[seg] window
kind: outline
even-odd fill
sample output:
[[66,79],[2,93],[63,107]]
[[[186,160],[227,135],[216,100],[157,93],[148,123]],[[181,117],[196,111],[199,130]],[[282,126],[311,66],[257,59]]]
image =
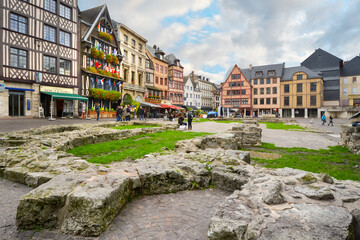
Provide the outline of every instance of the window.
[[231,95],[231,90],[227,90],[227,95],[231,96],[229,95]]
[[257,71],[255,74],[256,77],[263,76],[263,72],[261,71]]
[[140,57],[139,56],[138,61],[139,66],[143,65],[142,64],[142,58]]
[[258,103],[258,99],[256,98],[254,98],[254,105],[257,105]]
[[241,90],[241,95],[246,95],[246,90],[244,89],[245,90]]
[[284,97],[284,106],[289,106],[290,105],[289,102],[289,97]]
[[132,39],[131,44],[134,49],[135,47],[135,41],[136,40]]
[[256,88],[254,88],[254,95],[257,95],[258,93],[258,89]]
[[[298,83],[297,86],[297,92],[302,92],[302,83]],[[299,76],[299,75],[298,74],[298,76]]]
[[277,98],[273,98],[272,100],[272,104],[275,104],[273,105],[277,104]]
[[297,75],[297,80],[302,80],[303,79],[303,75]]
[[160,66],[160,72],[163,73],[163,66]]
[[272,80],[274,85],[275,84],[277,83],[277,78],[273,78]]
[[254,85],[257,85],[258,84],[258,80],[256,79],[254,79],[253,82]]
[[347,95],[348,92],[346,87],[345,89],[344,87],[343,91],[343,95]]
[[65,18],[71,20],[71,8],[62,4],[60,4],[60,10],[59,12],[60,16]]
[[124,35],[124,43],[127,43],[128,41],[128,36],[126,35]]
[[159,64],[156,64],[155,66],[155,70],[158,71],[159,71]]
[[273,94],[277,94],[277,87],[273,87],[272,92],[273,90]]
[[44,9],[49,11],[53,13],[56,13],[56,0],[45,0],[44,3]]
[[27,20],[27,18],[21,16],[13,13],[10,13],[10,28],[11,30],[26,34],[27,34],[28,25]]
[[157,76],[155,79],[155,83],[158,84],[159,84],[159,81]]
[[316,92],[317,84],[315,83],[310,83],[310,91],[312,92]]
[[289,84],[285,84],[284,87],[284,93],[289,93]]
[[269,105],[271,104],[271,98],[266,98],[266,104]]
[[297,106],[302,106],[302,96],[297,96]]
[[136,55],[132,54],[132,63],[135,64],[135,56]]
[[146,60],[146,68],[150,68],[150,61],[148,60]]
[[271,88],[269,87],[267,88],[266,89],[266,94],[271,94]]
[[271,78],[267,78],[266,80],[266,84],[271,84]]
[[71,34],[60,30],[59,35],[60,35],[59,42],[61,44],[66,46],[71,47]]
[[19,49],[14,48],[10,48],[10,66],[20,68],[27,68],[27,51]]
[[343,84],[347,84],[348,83],[348,79],[347,78],[343,78]]
[[260,79],[260,84],[264,84],[264,79]]
[[357,87],[353,87],[352,90],[352,94],[357,94]]
[[260,88],[260,94],[264,94],[264,88]]
[[71,75],[71,61],[66,60],[62,59],[60,59],[60,63],[59,74],[66,75]]
[[124,59],[127,60],[128,53],[125,49],[124,52]]
[[55,42],[56,42],[56,29],[53,27],[47,26],[49,25],[44,25],[44,39],[48,41]]
[[312,106],[316,106],[316,96],[310,96],[310,105]]
[[56,58],[54,57],[47,56],[43,56],[43,68],[46,72],[51,73],[56,73]]
[[357,82],[357,78],[355,77],[353,77],[353,84],[356,84]]
[[[165,74],[169,73],[168,72],[168,68],[166,67],[164,67],[165,71]],[[181,74],[177,77],[182,77]]]
[[163,78],[160,78],[160,84],[163,85]]
[[264,98],[260,98],[260,105],[264,105]]
[[239,74],[232,74],[232,79],[240,79],[241,77],[241,75]]
[[269,70],[268,72],[268,76],[275,76],[275,70]]
[[142,52],[142,44],[139,43],[138,46],[139,51]]

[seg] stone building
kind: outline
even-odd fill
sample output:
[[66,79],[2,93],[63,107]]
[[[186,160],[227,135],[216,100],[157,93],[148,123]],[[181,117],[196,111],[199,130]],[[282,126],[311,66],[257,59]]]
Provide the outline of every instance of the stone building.
[[283,70],[285,63],[281,64],[275,64],[259,66],[254,66],[250,65],[248,69],[242,69],[242,71],[246,77],[252,85],[252,106],[254,116],[260,116],[264,114],[276,114],[279,112],[280,104],[280,80],[283,74]]
[[212,99],[211,103],[212,105],[212,109],[215,110],[220,106],[221,102],[221,85],[219,84],[212,83]]
[[280,115],[284,117],[302,117],[306,118],[310,117],[312,118],[321,117],[321,107],[323,106],[324,92],[323,80],[319,74],[303,66],[296,67],[286,68],[285,67],[283,76],[281,80],[281,104]]
[[222,94],[222,105],[223,107],[232,109],[240,113],[244,116],[252,116],[252,86],[240,68],[236,65],[231,69],[230,69],[226,75],[225,81],[221,84]]
[[348,62],[345,62],[343,68],[341,69],[340,86],[340,106],[342,109],[342,111],[337,113],[336,117],[348,118],[358,112],[360,105],[360,56],[357,56]]
[[88,100],[78,95],[79,84],[78,79],[78,19],[77,0],[65,0],[59,1],[51,0],[25,1],[3,0],[0,3],[0,39],[1,58],[0,66],[0,117],[39,117],[43,109],[46,116],[50,115],[52,108],[52,114],[60,117],[65,116],[78,116],[78,100]]
[[152,47],[148,45],[146,45],[146,52],[150,59],[154,64],[154,85],[157,89],[161,90],[161,99],[164,100],[168,100],[168,69],[168,64],[166,60],[165,59],[165,52],[155,45]]
[[212,107],[212,100],[213,96],[212,89],[212,84],[209,79],[204,76],[202,76],[198,75],[198,83],[201,94],[201,109],[205,111],[209,111],[214,110]]
[[200,91],[198,78],[193,72],[188,75],[184,77],[184,105],[191,108],[195,110],[201,109],[201,93]]
[[146,45],[147,41],[146,39],[124,24],[113,21],[113,22],[116,27],[116,31],[118,38],[120,41],[120,47],[124,56],[121,65],[120,71],[120,75],[124,79],[123,96],[127,94],[131,95],[133,99],[139,102],[144,101],[144,95],[146,91],[145,85],[146,71]]
[[121,95],[116,99],[109,99],[98,94],[94,94],[96,89],[104,90],[107,95],[109,95],[110,91],[121,92],[122,79],[120,77],[120,66],[122,59],[120,48],[113,24],[106,5],[101,6],[86,10],[80,12],[81,44],[81,54],[79,63],[81,67],[82,76],[81,77],[81,94],[89,98],[88,108],[94,107],[95,103],[100,103],[102,108],[114,109],[120,104]]
[[165,59],[168,63],[168,79],[169,99],[173,105],[174,104],[182,106],[184,103],[184,90],[183,71],[184,67],[180,64],[180,60],[173,54],[170,54],[165,57]]

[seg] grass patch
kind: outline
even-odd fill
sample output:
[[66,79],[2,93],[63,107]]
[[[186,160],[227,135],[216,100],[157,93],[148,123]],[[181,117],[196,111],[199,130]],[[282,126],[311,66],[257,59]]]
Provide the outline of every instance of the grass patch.
[[158,125],[122,125],[124,126],[112,127],[112,129],[115,129],[122,130],[129,129],[145,128],[148,128],[161,127]]
[[281,168],[288,167],[316,173],[326,173],[335,178],[341,180],[353,180],[360,181],[360,169],[354,166],[360,165],[360,156],[352,153],[346,148],[341,146],[335,146],[324,149],[316,150],[304,148],[289,148],[277,147],[273,144],[263,142],[261,147],[255,149],[254,151],[277,153],[281,155],[281,158],[270,160],[268,159],[252,158],[254,162],[268,168]]
[[281,122],[279,123],[263,122],[258,122],[261,124],[266,124],[267,129],[273,129],[290,130],[305,130],[305,128],[301,127],[298,125],[283,125],[285,124]]
[[106,164],[115,161],[121,161],[127,158],[133,160],[138,159],[149,153],[160,152],[162,148],[166,148],[170,150],[174,149],[176,142],[183,140],[210,134],[211,133],[197,132],[166,131],[149,134],[143,134],[138,136],[134,136],[126,139],[95,144],[91,144],[78,147],[72,149],[66,152],[85,158],[88,162]]

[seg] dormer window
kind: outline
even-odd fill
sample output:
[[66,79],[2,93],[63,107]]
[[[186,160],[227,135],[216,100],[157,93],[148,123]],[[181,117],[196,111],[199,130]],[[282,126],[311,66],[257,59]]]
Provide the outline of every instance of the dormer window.
[[268,76],[275,76],[275,70],[269,70],[268,72]]
[[261,71],[257,71],[255,74],[256,78],[257,77],[263,76],[263,72]]

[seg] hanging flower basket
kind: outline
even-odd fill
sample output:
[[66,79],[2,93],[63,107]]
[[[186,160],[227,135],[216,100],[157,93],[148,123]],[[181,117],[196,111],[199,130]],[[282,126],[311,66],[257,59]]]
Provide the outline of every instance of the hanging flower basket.
[[114,57],[112,55],[108,54],[105,56],[105,58],[107,63],[112,63],[114,61]]
[[94,47],[92,48],[91,49],[91,55],[92,57],[97,59],[99,57],[99,53],[101,53]]
[[90,90],[89,88],[90,94],[90,96],[94,97],[96,99],[106,100],[113,101],[117,101],[121,98],[122,94],[120,92],[116,91],[107,91],[102,89],[92,88]]
[[99,37],[109,42],[112,42],[113,40],[113,38],[110,34],[103,32],[100,31],[99,33]]
[[99,57],[97,57],[101,60],[104,60],[105,56],[105,53],[103,51],[99,51]]

